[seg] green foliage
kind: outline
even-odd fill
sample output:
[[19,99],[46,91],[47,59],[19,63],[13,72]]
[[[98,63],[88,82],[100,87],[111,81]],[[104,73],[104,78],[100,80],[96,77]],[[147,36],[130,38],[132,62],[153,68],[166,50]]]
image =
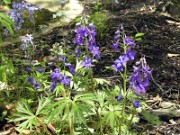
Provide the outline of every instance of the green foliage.
[[[12,28],[14,24],[14,22],[6,15],[2,13],[0,13],[0,30],[1,32],[2,33],[4,29],[4,27],[9,31],[12,36],[14,33],[13,28]],[[0,42],[2,42],[2,34],[1,34],[0,35]]]
[[73,119],[75,123],[81,123],[86,124],[85,114],[87,114],[91,112],[91,108],[95,107],[94,106],[94,101],[97,101],[97,99],[95,95],[90,93],[86,93],[88,94],[79,94],[74,96],[73,101],[71,98],[67,97],[63,98],[64,99],[59,99],[59,101],[55,102],[51,105],[49,106],[50,114],[48,120],[50,122],[55,121],[60,119],[57,118],[62,117],[62,121],[66,121],[71,118]]
[[2,55],[1,56],[1,60],[0,58],[1,63],[0,68],[0,81],[2,82],[6,82],[6,84],[11,77],[12,77],[15,71],[14,65],[13,64],[11,60],[6,57]]
[[116,105],[118,106],[114,106],[110,104],[111,105],[106,105],[102,112],[103,116],[102,114],[103,118],[102,119],[102,124],[106,124],[111,125],[109,126],[113,129],[116,128],[116,124],[117,126],[121,117],[121,113],[120,110],[121,110],[120,106]]
[[90,15],[89,22],[93,23],[96,27],[97,39],[97,41],[102,39],[106,37],[106,38],[108,37],[107,32],[108,31],[110,26],[109,26],[108,22],[108,18],[107,13],[98,11],[94,12],[94,13]]
[[45,107],[49,104],[51,100],[47,98],[41,98],[43,97],[39,98],[38,99],[38,105],[36,110],[34,112],[31,105],[33,103],[35,103],[30,100],[23,99],[20,101],[19,102],[16,108],[16,111],[11,118],[8,118],[8,121],[11,122],[18,122],[18,129],[21,131],[25,129],[29,129],[31,130],[35,129],[36,126],[43,125],[44,123],[45,116],[44,115],[46,114]]
[[142,35],[143,37],[145,33],[140,33],[142,32],[138,33],[134,36],[135,41],[142,41]]
[[6,4],[11,4],[11,0],[4,0],[2,1]]
[[140,113],[142,114],[144,119],[147,120],[148,124],[153,125],[160,125],[161,123],[161,121],[160,121],[158,116],[157,116],[151,112],[149,112],[145,110]]

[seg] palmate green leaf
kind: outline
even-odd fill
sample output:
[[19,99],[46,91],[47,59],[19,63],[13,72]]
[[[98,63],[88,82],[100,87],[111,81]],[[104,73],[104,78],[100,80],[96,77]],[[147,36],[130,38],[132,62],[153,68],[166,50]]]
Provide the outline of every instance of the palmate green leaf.
[[[29,121],[30,123],[30,120],[35,118],[35,116],[33,114],[32,116],[28,115],[16,114],[14,116],[19,118],[15,118],[14,117],[13,122],[27,121],[28,122]],[[22,122],[22,123],[23,123],[24,122]]]
[[50,112],[49,113],[50,118],[49,116],[48,120],[48,123],[55,120],[59,120],[59,118],[63,116],[64,112],[64,111],[66,108],[66,106],[71,104],[72,102],[72,100],[70,99],[62,99],[54,103],[48,107]]
[[105,105],[106,107],[105,106],[101,112],[102,117],[103,116],[101,120],[101,123],[102,125],[105,124],[111,125],[110,126],[112,129],[116,127],[114,126],[117,126],[118,123],[120,118],[121,118],[121,114],[120,107],[118,105],[114,105],[114,106],[110,104],[111,105]]
[[97,95],[96,97],[93,93],[86,93],[84,94],[79,94],[74,97],[74,101],[77,102],[79,101],[87,104],[91,106],[94,106],[94,101],[98,101]]
[[119,118],[120,114],[120,113],[116,111],[112,111],[114,112],[111,111],[110,112],[106,112],[104,115],[104,118],[103,116],[101,122],[102,126],[104,124],[109,124],[112,129],[116,126],[120,117]]
[[44,113],[45,112],[43,112],[45,107],[48,105],[50,105],[48,104],[52,101],[48,98],[44,98],[40,97],[39,99],[38,97],[38,102],[39,100],[38,104],[39,102],[38,107],[36,111],[36,116],[37,116]]
[[45,107],[50,104],[50,99],[46,98],[45,98],[39,97],[41,98],[38,98],[39,103],[37,109],[35,113],[32,110],[30,106],[30,103],[32,103],[32,101],[24,99],[22,99],[19,103],[16,108],[16,112],[13,114],[12,118],[7,119],[11,122],[19,122],[18,127],[20,129],[29,129],[31,130],[35,128],[33,127],[40,125],[40,124],[42,121],[40,122],[38,118],[38,115],[45,114]]
[[140,113],[143,115],[144,119],[148,121],[149,124],[156,125],[160,125],[161,123],[161,122],[158,116],[157,116],[151,112],[149,112],[145,110]]
[[16,109],[18,113],[21,113],[27,115],[34,116],[33,112],[31,110],[27,100],[26,101],[25,99],[21,101],[18,105]]
[[83,112],[87,112],[89,108],[90,107],[84,106],[83,106],[74,102],[72,104],[71,112],[71,116],[73,116],[74,121],[81,123],[83,123],[85,125],[86,124],[86,120],[84,116]]
[[58,96],[60,92],[65,91],[64,85],[62,84],[58,84],[54,90],[53,93],[55,93],[56,97]]
[[29,104],[27,100],[24,99],[20,101],[16,108],[16,112],[13,114],[12,118],[7,119],[10,121],[8,122],[21,122],[18,125],[19,128],[28,129],[32,130],[34,127],[34,126],[39,124],[39,123],[36,118],[36,117],[30,108]]

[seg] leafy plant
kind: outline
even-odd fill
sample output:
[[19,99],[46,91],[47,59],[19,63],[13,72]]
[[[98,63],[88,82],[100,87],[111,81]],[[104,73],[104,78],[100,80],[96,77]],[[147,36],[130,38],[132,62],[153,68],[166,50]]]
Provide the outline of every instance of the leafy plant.
[[[4,27],[9,31],[12,36],[14,33],[13,29],[14,23],[9,17],[9,16],[6,15],[2,13],[0,13],[0,21],[1,25],[0,23],[0,29],[1,33],[3,33]],[[2,34],[0,34],[0,42],[2,42]]]
[[90,15],[89,21],[95,25],[96,27],[97,37],[97,41],[101,40],[106,37],[107,38],[108,36],[107,31],[108,31],[110,26],[109,26],[108,22],[108,18],[107,13],[102,12],[98,11],[95,11],[94,13]]
[[46,117],[45,118],[46,113],[45,108],[46,107],[48,106],[51,100],[47,98],[41,98],[43,97],[39,98],[38,99],[38,105],[36,110],[34,112],[31,105],[33,102],[30,100],[23,99],[20,101],[19,102],[16,108],[16,110],[13,114],[11,118],[8,118],[9,122],[18,122],[18,126],[17,130],[21,132],[26,129],[34,130],[36,128],[34,127],[41,126],[46,127],[45,123],[44,121]]
[[1,57],[0,62],[1,60],[0,73],[0,81],[3,82],[8,83],[9,80],[11,80],[11,78],[15,72],[15,69],[13,64],[12,61],[5,56],[3,55],[0,56]]
[[77,124],[82,124],[86,125],[86,120],[88,116],[89,113],[91,113],[91,108],[94,108],[94,102],[98,100],[97,99],[95,95],[90,93],[86,93],[88,94],[79,94],[74,96],[72,100],[71,97],[65,97],[61,99],[58,100],[60,101],[55,102],[50,106],[49,107],[50,112],[49,113],[49,122],[57,121],[58,120],[59,122],[59,117],[61,117],[61,121],[67,123],[69,123],[70,133],[71,134],[75,133],[74,132],[74,125]]
[[149,112],[145,110],[141,112],[142,115],[145,120],[147,120],[149,126],[150,125],[160,125],[161,123],[161,122],[158,116],[157,116],[151,112]]

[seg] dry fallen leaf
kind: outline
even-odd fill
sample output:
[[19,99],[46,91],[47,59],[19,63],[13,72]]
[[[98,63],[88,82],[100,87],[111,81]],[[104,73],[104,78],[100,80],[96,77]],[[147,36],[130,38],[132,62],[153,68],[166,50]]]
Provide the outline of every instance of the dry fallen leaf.
[[29,130],[23,130],[22,133],[26,135],[30,135],[31,133],[31,131]]
[[152,99],[155,101],[162,101],[162,99],[159,95],[158,93],[157,96]]

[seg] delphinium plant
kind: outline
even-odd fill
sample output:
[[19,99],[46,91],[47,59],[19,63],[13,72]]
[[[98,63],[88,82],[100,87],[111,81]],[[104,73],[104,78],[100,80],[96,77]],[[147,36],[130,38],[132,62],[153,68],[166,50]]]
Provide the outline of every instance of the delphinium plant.
[[[61,133],[64,128],[67,128],[66,124],[69,125],[69,133],[72,135],[79,129],[77,127],[78,125],[81,131],[86,129],[86,133],[88,131],[87,122],[88,117],[92,111],[95,106],[94,102],[97,101],[94,91],[97,84],[97,79],[93,79],[92,64],[93,60],[101,58],[100,57],[99,47],[96,45],[95,38],[95,26],[92,24],[88,24],[87,20],[84,16],[79,24],[77,22],[75,33],[76,33],[74,42],[75,44],[75,51],[68,52],[66,48],[64,50],[60,47],[56,46],[55,53],[56,59],[59,59],[64,62],[64,68],[60,67],[54,69],[54,70],[51,74],[52,83],[50,89],[50,90],[58,95],[62,95],[62,97],[57,99],[50,107],[50,113],[49,122],[54,122],[58,123],[57,127],[61,125]],[[61,116],[61,120],[57,119]]]
[[[99,47],[95,43],[95,25],[87,23],[85,18],[83,18],[81,23],[76,25],[76,29],[75,31],[76,35],[74,43],[75,43],[75,47],[66,46],[58,43],[54,44],[51,50],[52,62],[47,63],[54,67],[48,72],[44,72],[45,70],[37,68],[40,62],[33,60],[34,53],[35,47],[32,41],[32,36],[28,35],[22,38],[22,42],[21,48],[25,55],[26,61],[29,65],[26,69],[28,75],[25,83],[30,85],[26,88],[32,92],[33,90],[37,92],[45,92],[40,94],[41,93],[36,94],[37,97],[31,97],[27,100],[27,96],[22,102],[20,101],[16,109],[18,112],[9,121],[19,122],[19,126],[18,131],[24,131],[21,129],[27,129],[34,130],[39,124],[44,127],[46,122],[46,127],[50,123],[55,123],[56,133],[62,133],[64,129],[69,129],[70,134],[74,134],[77,125],[82,125],[83,123],[82,129],[87,129],[86,123],[89,113],[92,112],[91,108],[94,108],[94,102],[98,100],[93,92],[95,88],[98,83],[98,79],[93,79],[92,68],[92,63],[93,59],[100,59]],[[44,95],[48,96],[47,100],[46,105],[44,105],[41,111],[46,113],[40,114],[30,110],[33,102],[37,104],[35,100],[38,98],[40,102],[44,102],[41,100],[46,100],[37,95]],[[42,115],[41,120],[38,120],[40,115]],[[76,48],[73,52],[72,48]],[[47,75],[47,74],[49,73],[49,79]],[[50,87],[45,87],[48,85]],[[31,118],[33,119],[26,119]]]
[[[151,71],[148,65],[147,65],[145,57],[143,57],[137,62],[136,62],[134,67],[133,73],[129,74],[128,69],[128,63],[134,59],[136,53],[134,50],[135,45],[136,47],[135,41],[126,35],[123,29],[123,27],[120,27],[115,33],[114,41],[112,45],[112,49],[117,50],[122,50],[122,54],[119,58],[115,60],[113,65],[112,66],[115,72],[119,73],[122,83],[109,92],[112,95],[105,97],[106,101],[99,111],[101,117],[101,128],[100,130],[101,132],[104,125],[104,128],[109,125],[111,128],[113,133],[116,134],[130,134],[130,127],[133,122],[137,122],[136,120],[138,113],[145,105],[141,100],[141,94],[147,93],[146,92],[146,88],[149,84],[150,74],[151,76]],[[111,98],[117,94],[118,91],[120,93],[116,96],[116,100],[115,100]]]

